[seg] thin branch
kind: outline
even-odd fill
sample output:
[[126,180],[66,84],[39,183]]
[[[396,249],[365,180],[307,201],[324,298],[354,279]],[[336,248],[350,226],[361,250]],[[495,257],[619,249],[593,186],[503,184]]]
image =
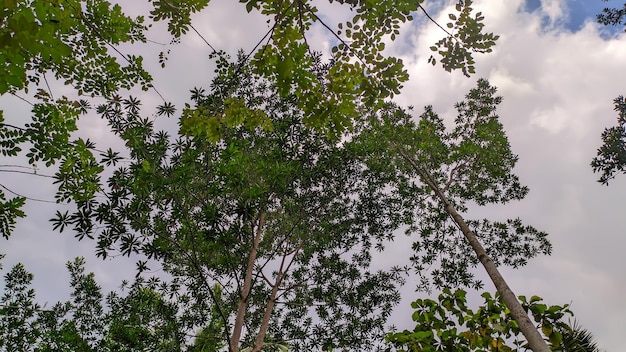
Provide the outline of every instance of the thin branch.
[[467,166],[467,162],[465,159],[463,162],[459,163],[454,167],[452,169],[449,173],[448,181],[445,184],[442,190],[444,192],[446,192],[449,188],[454,180],[454,177],[458,170],[463,167]]
[[213,51],[213,52],[217,52],[217,51],[204,37],[192,24],[189,24],[190,28],[208,45]]
[[14,96],[23,101],[32,106],[34,106],[34,104],[26,99],[12,92],[9,93]]
[[[214,51],[212,52],[217,52],[217,51],[205,38],[190,22],[188,25],[205,43],[208,46]],[[162,0],[167,6],[174,10],[178,12],[179,16],[180,14],[180,8],[176,6],[175,6],[168,1],[166,0]]]
[[43,75],[42,74],[45,83],[48,90],[48,92],[52,100],[54,100],[54,96],[52,92],[52,90],[49,84],[46,76],[44,72]]
[[14,191],[8,188],[2,184],[0,184],[0,187],[4,189],[10,193],[18,197],[24,198],[28,200],[33,201],[47,203],[58,204],[58,203],[54,201],[38,199],[25,196]]
[[441,26],[438,22],[434,20],[421,4],[418,3],[418,7],[422,10],[428,19],[436,25],[448,35],[448,36],[453,37],[454,37],[448,30]]
[[39,174],[35,172],[29,172],[18,170],[0,170],[0,172],[12,173],[16,173],[32,175],[41,177],[54,178],[55,178],[54,176],[43,174]]
[[304,4],[301,0],[297,1],[308,10],[315,19],[321,23],[323,27],[325,27],[328,31],[332,33],[335,38],[336,38],[349,49],[349,51],[366,67],[370,67],[358,54],[351,46],[332,29],[313,11],[308,4]]

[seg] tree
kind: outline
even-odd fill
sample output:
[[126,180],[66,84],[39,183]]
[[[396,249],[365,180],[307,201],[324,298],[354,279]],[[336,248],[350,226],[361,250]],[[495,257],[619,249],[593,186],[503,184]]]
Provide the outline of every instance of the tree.
[[[146,42],[150,26],[164,20],[172,37],[170,44],[178,43],[182,35],[192,30],[200,34],[191,24],[191,15],[206,8],[208,0],[181,1],[177,0],[147,1],[146,15],[132,19],[125,15],[121,4],[112,5],[107,1],[78,1],[21,0],[8,2],[0,14],[0,22],[5,24],[0,30],[0,61],[6,63],[0,71],[0,94],[14,94],[36,87],[33,106],[33,117],[22,124],[7,124],[0,115],[0,151],[4,157],[20,155],[24,145],[33,144],[26,154],[31,170],[37,170],[37,162],[50,166],[59,163],[60,177],[65,180],[58,199],[66,199],[67,190],[84,200],[94,194],[100,169],[95,166],[94,147],[88,140],[70,138],[76,130],[76,121],[88,111],[91,104],[89,98],[73,100],[63,97],[55,97],[47,80],[51,74],[60,83],[72,86],[78,94],[110,98],[123,89],[139,85],[143,90],[151,89],[163,99],[162,111],[172,114],[176,108],[165,100],[151,83],[151,76],[142,67],[143,57],[136,53],[123,51],[117,47],[124,43]],[[298,106],[304,113],[307,126],[338,136],[358,118],[356,107],[363,102],[373,107],[396,94],[409,76],[399,59],[384,55],[384,40],[397,38],[401,24],[412,20],[415,13],[421,11],[432,20],[420,1],[379,2],[337,1],[337,5],[350,9],[356,15],[334,28],[325,23],[314,2],[301,0],[293,2],[249,0],[243,2],[249,12],[259,12],[267,17],[271,27],[245,61],[250,61],[254,72],[276,83],[282,97],[296,93]],[[456,14],[451,14],[443,39],[433,45],[432,50],[437,52],[445,70],[461,69],[467,76],[474,72],[473,53],[489,52],[497,39],[492,33],[484,33],[483,15],[473,12],[471,0],[458,1]],[[327,28],[337,43],[333,46],[331,67],[320,77],[312,74],[316,59],[307,42],[307,34],[317,22]],[[0,235],[8,239],[17,219],[26,215],[20,209],[27,198],[16,193],[14,198],[7,198],[4,190],[15,193],[3,184],[0,193]],[[233,120],[228,114],[219,119],[210,111],[189,108],[184,112],[200,116],[210,125],[231,124]],[[169,51],[159,53],[159,61],[165,65]],[[232,88],[225,84],[225,98]],[[214,53],[220,52],[205,40]],[[436,65],[437,59],[431,56],[430,62]],[[238,110],[237,105],[226,111]],[[234,75],[242,73],[237,68]]]
[[415,219],[408,233],[414,232],[414,249],[421,254],[412,258],[418,273],[438,260],[442,268],[433,270],[434,284],[439,287],[482,286],[467,269],[479,262],[483,265],[535,352],[549,350],[504,279],[497,270],[497,265],[501,263],[516,267],[525,264],[527,259],[541,253],[549,255],[551,248],[545,234],[529,226],[524,226],[520,219],[510,219],[505,222],[479,221],[465,221],[458,211],[465,211],[469,202],[482,205],[522,199],[528,191],[512,172],[517,156],[512,153],[502,126],[494,112],[502,98],[495,96],[496,89],[482,78],[461,103],[456,106],[458,113],[453,131],[447,132],[441,119],[428,107],[416,123],[409,114],[393,105],[372,117],[364,132],[363,146],[370,159],[370,167],[392,173],[390,192],[410,193],[414,203]]
[[170,351],[182,351],[186,343],[185,326],[178,315],[180,306],[165,300],[156,287],[138,277],[131,285],[124,284],[122,288],[128,290],[128,294],[110,293],[105,299],[92,273],[86,274],[84,269],[85,261],[80,257],[66,264],[70,275],[71,301],[60,302],[47,309],[36,302],[35,290],[30,287],[34,276],[27,271],[22,264],[15,265],[5,276],[5,291],[0,302],[0,351],[143,351],[147,350]]
[[[449,198],[460,208],[470,201],[485,204],[520,199],[528,192],[511,172],[516,159],[493,112],[500,99],[484,80],[458,106],[457,128],[446,133],[441,120],[428,107],[417,127],[409,115],[392,105],[363,119],[368,122],[339,141],[307,128],[295,95],[285,99],[275,92],[277,87],[250,72],[232,83],[232,72],[243,66],[222,61],[209,95],[197,88],[192,93],[196,111],[209,110],[217,114],[259,120],[249,125],[236,120],[230,125],[213,125],[194,114],[184,114],[180,124],[182,135],[173,143],[165,132],[155,132],[150,121],[139,116],[139,101],[132,99],[115,99],[98,109],[130,149],[131,162],[113,171],[103,202],[93,199],[79,204],[79,210],[72,214],[56,214],[55,228],[73,227],[80,237],[97,236],[99,256],[137,253],[162,262],[166,271],[174,277],[173,289],[184,287],[184,299],[198,306],[188,319],[201,325],[209,319],[208,308],[215,307],[222,318],[224,339],[233,351],[245,345],[256,351],[266,345],[288,343],[294,349],[369,346],[397,298],[394,285],[402,279],[400,270],[367,274],[372,248],[381,248],[403,224],[416,236],[413,264],[426,281],[426,268],[439,260],[440,268],[432,271],[433,283],[439,287],[464,286],[480,287],[470,270],[480,259],[468,255],[469,245],[458,233],[431,187],[433,183],[425,182],[406,156],[418,157],[446,188]],[[549,253],[550,247],[545,234],[514,219],[503,222],[468,222],[479,229],[495,262],[518,267],[539,253]],[[238,86],[229,106],[222,95],[224,81]],[[115,164],[120,157],[113,153],[102,162]],[[219,129],[223,139],[212,139],[212,129]],[[218,283],[222,296],[216,297],[212,288]],[[320,63],[316,70],[324,70],[328,67]]]
[[[437,301],[430,299],[418,299],[410,305],[415,309],[413,320],[417,323],[413,331],[392,332],[387,335],[387,339],[399,351],[425,351],[515,351],[528,350],[529,346],[520,335],[520,327],[498,293],[494,296],[487,292],[483,293],[484,302],[475,312],[467,306],[466,292],[462,290],[453,291],[446,289],[438,297]],[[525,309],[533,317],[534,323],[545,335],[552,351],[565,351],[598,352],[597,345],[593,343],[590,334],[580,327],[578,323],[569,324],[566,317],[573,315],[567,304],[562,306],[557,305],[547,306],[539,296],[533,296],[529,299],[521,295],[519,298]]]
[[[626,101],[621,95],[614,99],[614,110],[618,112],[617,125],[613,127],[605,128],[601,136],[603,144],[597,151],[596,157],[593,158],[591,165],[594,173],[601,173],[600,177],[597,181],[605,185],[619,173],[624,173],[626,170],[626,134],[625,130],[626,118]],[[625,17],[626,15],[626,2],[623,8],[604,8],[601,14],[596,15],[598,23],[607,26],[611,26],[626,25]]]
[[[117,253],[138,255],[160,262],[167,273],[172,276],[171,293],[193,308],[185,312],[184,319],[200,329],[211,319],[215,308],[222,322],[222,336],[232,352],[245,348],[257,351],[268,346],[287,344],[294,350],[341,348],[373,348],[372,341],[381,341],[387,316],[399,299],[397,288],[403,279],[402,270],[376,271],[369,267],[373,249],[382,247],[400,224],[389,198],[378,198],[380,185],[377,179],[368,177],[350,146],[305,126],[303,112],[297,108],[297,96],[279,97],[276,86],[236,63],[220,62],[221,67],[210,93],[194,89],[195,110],[208,110],[248,119],[259,118],[261,123],[234,123],[229,127],[209,125],[205,128],[221,128],[222,140],[212,140],[205,129],[197,129],[196,115],[184,115],[180,122],[181,133],[175,141],[162,131],[155,131],[151,121],[141,117],[137,99],[114,99],[97,109],[125,142],[131,159],[113,171],[103,196],[78,203],[77,213],[56,215],[55,228],[73,227],[80,238],[92,236],[98,240],[97,254],[104,257]],[[226,106],[221,88],[224,81],[232,82],[232,71],[246,70],[235,82],[237,90],[228,97],[233,102]],[[120,157],[113,153],[102,162],[115,165]],[[139,262],[140,272],[146,269],[148,262]]]
[[626,101],[623,96],[619,96],[614,101],[615,111],[618,111],[617,126],[606,128],[602,134],[603,145],[597,151],[596,157],[592,160],[591,165],[594,172],[602,172],[598,182],[607,185],[609,181],[615,177],[617,173],[624,173],[626,169]]

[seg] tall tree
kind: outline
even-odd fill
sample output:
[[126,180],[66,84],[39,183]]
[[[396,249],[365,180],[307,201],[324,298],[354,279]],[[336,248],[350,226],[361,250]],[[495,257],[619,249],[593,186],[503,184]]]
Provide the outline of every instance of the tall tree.
[[[161,262],[165,271],[173,277],[173,291],[192,306],[184,318],[202,327],[212,316],[211,309],[216,308],[223,325],[222,335],[233,352],[245,347],[257,352],[266,346],[286,344],[295,350],[342,348],[374,349],[371,341],[382,340],[386,318],[399,298],[397,289],[403,278],[401,270],[379,271],[370,268],[372,249],[383,246],[401,222],[388,198],[381,197],[379,180],[368,176],[350,146],[305,126],[303,112],[297,108],[297,96],[279,97],[275,85],[249,71],[233,80],[232,70],[249,70],[242,65],[224,62],[209,95],[198,89],[193,92],[196,111],[206,110],[247,120],[227,126],[200,125],[201,116],[184,114],[180,124],[182,134],[174,142],[164,131],[155,131],[151,121],[140,116],[139,103],[136,99],[114,99],[98,109],[125,142],[130,154],[130,161],[116,168],[109,180],[104,196],[77,203],[80,209],[74,214],[57,214],[55,227],[72,226],[79,236],[97,237],[99,255],[103,257],[116,253],[141,255]],[[221,88],[225,81],[235,84],[238,89],[225,100]],[[207,129],[220,128],[221,140],[212,142]],[[104,162],[115,164],[119,157],[112,153]],[[217,284],[220,295],[214,293]]]
[[520,327],[534,351],[548,351],[548,348],[513,293],[497,270],[497,265],[506,264],[515,267],[525,264],[527,259],[541,253],[550,254],[551,247],[544,233],[524,224],[518,219],[510,219],[505,222],[481,221],[465,221],[459,212],[466,211],[468,204],[484,205],[522,199],[529,192],[512,172],[517,156],[512,153],[502,126],[494,112],[501,99],[495,95],[496,89],[482,78],[461,103],[456,106],[458,113],[453,131],[447,132],[441,119],[428,107],[417,122],[406,112],[393,105],[373,117],[364,132],[363,146],[371,159],[370,163],[380,169],[381,163],[392,165],[391,172],[397,173],[391,191],[412,194],[416,216],[408,233],[414,233],[414,249],[423,255],[416,255],[413,260],[418,272],[439,260],[441,268],[433,270],[434,284],[441,287],[481,286],[467,269],[479,262],[483,265]]
[[186,343],[186,326],[180,318],[178,313],[180,306],[166,300],[154,284],[143,280],[139,277],[130,285],[123,285],[123,289],[129,291],[125,295],[120,293],[111,293],[104,297],[93,273],[85,273],[85,261],[81,258],[77,258],[66,265],[70,275],[71,301],[60,302],[48,308],[36,302],[35,290],[31,287],[33,276],[22,264],[15,265],[5,276],[4,294],[0,300],[0,351],[143,351],[147,350],[160,351],[181,351]]

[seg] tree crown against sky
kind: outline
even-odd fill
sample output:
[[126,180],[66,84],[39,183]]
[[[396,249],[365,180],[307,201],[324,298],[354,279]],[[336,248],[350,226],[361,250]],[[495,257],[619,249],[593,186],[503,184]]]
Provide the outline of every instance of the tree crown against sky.
[[[124,43],[146,42],[150,27],[164,21],[174,44],[189,31],[194,31],[204,39],[191,23],[191,15],[206,9],[210,1],[147,1],[145,15],[131,18],[124,14],[124,3],[113,5],[107,1],[29,1],[10,2],[1,15],[7,25],[1,29],[0,38],[4,44],[0,56],[5,58],[1,78],[0,94],[15,94],[37,87],[32,118],[17,125],[7,124],[0,118],[1,151],[4,156],[16,156],[25,145],[33,144],[27,155],[33,168],[39,162],[49,166],[60,162],[60,175],[75,187],[84,187],[83,199],[91,196],[95,190],[94,178],[100,170],[94,164],[89,141],[71,139],[78,119],[90,110],[88,99],[73,100],[53,96],[48,81],[51,77],[74,88],[78,93],[109,98],[121,89],[127,89],[137,85],[160,94],[152,84],[150,74],[142,68],[142,55],[117,48]],[[408,76],[400,59],[383,55],[385,40],[397,38],[401,24],[412,19],[418,9],[428,16],[420,1],[378,2],[338,1],[337,5],[353,13],[334,29],[323,20],[324,16],[313,2],[300,0],[295,2],[271,1],[247,1],[242,4],[248,12],[257,12],[268,17],[269,29],[246,58],[257,73],[277,83],[281,95],[297,93],[299,106],[305,113],[307,125],[337,136],[358,117],[355,113],[357,104],[364,102],[373,106],[399,93],[399,89]],[[474,72],[473,53],[489,52],[497,39],[492,33],[483,33],[483,16],[472,9],[472,0],[458,2],[456,14],[451,14],[442,39],[432,47],[446,70],[460,69],[467,75]],[[333,37],[332,60],[323,77],[314,75],[315,56],[307,42],[307,36],[314,25],[323,25]],[[3,189],[0,194],[2,204],[0,229],[3,237],[8,237],[17,219],[26,215],[20,210],[25,200],[23,196],[7,199]],[[185,113],[201,117],[195,129],[210,126],[209,132],[219,131],[215,126],[241,120],[241,112],[234,119],[228,114],[218,117],[215,111],[186,109]],[[225,99],[226,112],[246,110],[238,102]],[[161,109],[170,115],[175,109],[173,105],[164,101]],[[167,60],[167,52],[161,52],[160,61],[164,66]],[[221,52],[204,40],[218,58]],[[227,97],[230,87],[222,87]],[[429,62],[436,63],[435,56]]]
[[[413,269],[425,278],[424,285],[437,287],[482,286],[471,270],[478,262],[438,204],[430,200],[431,192],[403,164],[394,151],[393,143],[401,143],[426,161],[435,177],[441,178],[454,202],[463,209],[468,201],[497,204],[524,197],[526,190],[512,173],[515,160],[494,110],[501,99],[484,79],[457,106],[459,114],[455,130],[446,131],[440,118],[428,107],[416,125],[408,113],[393,104],[378,112],[363,107],[360,111],[372,121],[346,135],[343,142],[306,127],[304,112],[298,108],[297,95],[281,97],[274,84],[239,63],[244,57],[234,63],[224,62],[209,91],[193,89],[194,110],[223,108],[222,86],[225,82],[236,87],[229,99],[240,102],[249,111],[263,111],[271,125],[236,123],[220,127],[223,138],[218,141],[188,125],[189,115],[181,117],[179,136],[175,140],[165,131],[155,131],[151,121],[141,116],[138,99],[115,97],[97,109],[128,147],[129,158],[124,160],[113,150],[106,152],[102,164],[115,166],[101,197],[77,202],[78,210],[73,213],[57,213],[53,226],[61,230],[71,227],[79,238],[95,238],[99,256],[139,254],[162,263],[166,272],[175,277],[174,287],[186,287],[187,299],[199,308],[188,313],[195,323],[204,322],[214,307],[219,310],[231,351],[242,344],[257,349],[264,343],[290,341],[294,349],[306,349],[326,346],[363,348],[383,331],[385,319],[399,298],[396,290],[409,267],[372,272],[368,270],[374,250],[383,250],[403,225],[414,240]],[[485,220],[475,223],[494,261],[516,267],[525,264],[527,259],[551,250],[544,234],[515,220],[502,223]],[[246,70],[234,82],[232,78],[233,69]],[[147,271],[148,261],[138,262],[139,272]],[[214,285],[219,284],[221,297],[212,294]],[[425,268],[435,264],[442,268],[429,273]],[[321,64],[315,69],[325,71],[329,66]]]
[[[0,349],[25,351],[29,350],[46,351],[68,350],[77,351],[138,351],[143,350],[203,352],[218,352],[226,346],[219,333],[220,319],[217,313],[199,330],[193,330],[180,312],[185,311],[184,302],[171,297],[156,280],[146,280],[139,276],[131,283],[122,283],[121,292],[115,291],[104,295],[93,273],[86,273],[84,258],[77,258],[65,264],[70,275],[71,300],[50,305],[41,305],[32,286],[33,275],[21,264],[14,265],[4,276],[4,290],[0,299]],[[460,351],[470,351],[490,348],[502,351],[525,351],[524,341],[519,338],[519,330],[499,298],[486,292],[482,294],[485,303],[475,310],[467,306],[466,292],[462,290],[451,291],[446,289],[438,296],[438,300],[420,299],[411,304],[416,325],[414,331],[395,331],[387,334],[387,351],[430,351],[445,346]],[[575,321],[567,320],[572,314],[568,306],[547,306],[537,295],[528,299],[520,298],[546,335],[554,349],[560,348],[569,351],[599,351],[593,337]],[[289,350],[289,344],[267,344],[265,349],[283,351]]]
[[[379,180],[366,178],[361,164],[348,147],[304,125],[302,112],[297,107],[295,96],[280,98],[274,85],[244,68],[232,96],[250,108],[264,111],[273,123],[268,127],[235,124],[222,130],[223,139],[213,142],[203,134],[190,134],[184,116],[180,123],[181,133],[175,140],[163,131],[155,131],[151,122],[141,116],[137,99],[114,99],[97,109],[124,141],[131,157],[122,162],[114,152],[103,162],[117,165],[103,192],[105,196],[78,203],[78,212],[71,214],[58,213],[55,228],[73,227],[80,238],[94,236],[100,256],[140,254],[153,261],[138,263],[140,272],[156,260],[175,281],[170,284],[181,289],[195,309],[185,312],[192,322],[201,326],[216,308],[223,325],[221,333],[234,351],[247,345],[257,351],[263,344],[287,342],[296,350],[308,350],[325,346],[364,348],[382,336],[385,320],[399,298],[397,290],[403,279],[400,267],[385,271],[369,269],[373,247],[383,245],[399,225],[385,199],[377,199],[375,190],[383,187]],[[194,90],[195,109],[212,109],[222,104],[221,85],[229,75],[218,76],[209,92]],[[216,296],[211,289],[219,285],[220,297]]]

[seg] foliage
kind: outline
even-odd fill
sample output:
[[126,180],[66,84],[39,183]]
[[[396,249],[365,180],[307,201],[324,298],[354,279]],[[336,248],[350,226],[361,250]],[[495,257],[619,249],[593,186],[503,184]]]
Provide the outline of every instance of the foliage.
[[[495,112],[501,98],[495,95],[496,89],[485,80],[479,80],[476,87],[466,95],[466,99],[456,105],[457,113],[452,129],[447,131],[443,120],[429,107],[415,120],[409,112],[390,104],[372,116],[355,139],[360,149],[359,153],[371,171],[388,180],[386,191],[388,195],[399,194],[404,196],[402,209],[409,209],[409,213],[402,213],[408,225],[406,233],[412,236],[415,254],[411,259],[417,272],[422,275],[431,267],[438,264],[429,277],[423,275],[422,288],[427,289],[433,284],[437,287],[479,287],[483,284],[476,279],[470,269],[478,264],[478,260],[467,242],[438,199],[433,184],[442,192],[456,208],[463,212],[472,204],[482,206],[522,199],[529,191],[512,171],[517,159],[510,149],[507,138]],[[520,219],[497,221],[484,219],[468,221],[496,265],[522,266],[531,258],[539,254],[550,254],[551,247],[546,234],[522,223]],[[411,162],[428,171],[428,177],[416,171]]]
[[563,338],[562,345],[564,351],[601,352],[598,342],[594,338],[590,331],[587,330],[578,323],[575,319],[568,330],[563,331]]
[[15,265],[5,276],[5,291],[0,301],[0,351],[142,351],[146,350],[173,351],[181,351],[184,344],[183,325],[177,314],[179,307],[167,301],[155,290],[139,278],[129,287],[126,295],[111,292],[106,298],[106,310],[103,306],[104,298],[92,272],[86,275],[84,267],[85,263],[82,257],[66,264],[70,274],[71,301],[60,302],[48,309],[35,302],[35,291],[31,287],[33,275],[27,271],[22,264]]
[[0,21],[4,24],[0,30],[0,62],[4,63],[0,73],[0,94],[17,91],[27,87],[31,83],[38,84],[48,71],[53,72],[55,78],[77,89],[79,95],[83,93],[105,96],[109,96],[120,88],[129,88],[138,82],[147,88],[150,77],[142,68],[142,58],[128,56],[126,66],[120,65],[108,51],[108,46],[127,42],[144,41],[143,31],[147,28],[142,25],[143,17],[132,19],[124,15],[121,7],[102,0],[89,1],[67,0],[62,1],[36,0],[23,0],[21,1],[5,1],[0,17]]
[[[597,15],[597,19],[598,23],[605,25],[617,26],[620,25],[626,25],[626,2],[622,8],[604,8],[601,13]],[[604,2],[609,1],[607,0],[603,0]]]
[[[93,197],[95,176],[100,170],[95,164],[89,141],[71,140],[70,135],[77,129],[76,122],[80,116],[86,113],[89,106],[86,100],[71,100],[66,97],[53,98],[48,79],[53,77],[56,81],[73,87],[78,95],[104,96],[109,97],[120,89],[129,89],[138,84],[146,91],[150,86],[151,77],[142,67],[143,57],[128,55],[118,56],[109,52],[115,45],[145,41],[144,32],[147,28],[140,17],[133,19],[123,14],[121,7],[102,0],[85,1],[73,0],[56,1],[44,0],[23,0],[19,1],[4,1],[0,16],[0,59],[0,94],[15,94],[21,91],[28,93],[32,86],[38,87],[34,96],[37,102],[32,104],[32,118],[16,125],[7,124],[0,117],[0,149],[3,156],[27,156],[30,165],[36,168],[38,161],[49,166],[61,161],[59,174],[63,180],[60,189],[60,199],[69,189],[76,190],[81,187],[79,199]],[[7,239],[15,224],[15,218],[25,216],[20,209],[25,200],[24,196],[7,199],[4,192],[0,190],[0,234]],[[24,144],[30,144],[30,149],[25,155],[21,153]]]
[[[466,292],[462,290],[453,291],[446,289],[438,297],[437,301],[430,299],[419,299],[411,304],[414,311],[412,317],[416,324],[414,330],[390,333],[386,336],[387,341],[391,342],[397,351],[505,351],[520,351],[528,349],[517,324],[498,295],[493,296],[486,292],[481,295],[485,302],[475,311],[467,306]],[[577,324],[571,325],[565,322],[565,317],[573,315],[568,305],[560,305],[547,306],[539,296],[533,296],[529,299],[519,296],[523,306],[543,333],[553,351],[598,351],[597,347],[582,344],[581,342],[590,337],[581,338],[581,329]]]
[[[453,70],[460,69],[464,75],[468,77],[475,72],[475,63],[472,53],[490,53],[499,36],[492,33],[483,33],[484,24],[481,22],[485,18],[480,11],[473,16],[472,15],[473,8],[471,6],[473,1],[469,0],[459,1],[456,5],[456,10],[459,14],[449,14],[449,19],[454,22],[447,23],[447,28],[451,29],[453,34],[447,32],[448,36],[438,41],[435,45],[431,47],[431,50],[438,53],[441,57],[440,61],[444,69],[449,72]],[[432,55],[428,61],[434,66],[437,61]]]
[[615,111],[618,111],[617,126],[606,128],[602,134],[603,145],[597,151],[596,157],[592,160],[591,164],[593,171],[602,173],[598,181],[605,185],[619,173],[626,173],[626,100],[623,96],[619,96],[614,101]]
[[[421,11],[434,22],[422,5],[423,1],[359,1],[347,0],[333,1],[333,12],[344,8],[350,10],[350,18],[338,24],[336,30],[324,21],[325,16],[313,1],[301,0],[290,2],[276,1],[242,0],[248,12],[258,12],[266,16],[271,27],[257,45],[259,49],[248,54],[253,71],[277,84],[278,93],[283,97],[293,94],[297,97],[298,108],[303,111],[307,125],[337,136],[347,129],[360,117],[356,108],[362,103],[375,109],[385,100],[399,94],[403,83],[409,78],[400,59],[384,54],[385,43],[396,39],[403,24],[411,22]],[[446,37],[433,46],[444,68],[448,71],[459,69],[467,76],[475,71],[473,53],[490,52],[499,36],[484,32],[483,16],[479,13],[473,15],[472,0],[459,0],[456,6],[457,15],[451,14],[452,23],[448,24],[449,31],[444,29]],[[167,21],[171,34],[176,38],[193,28],[190,19],[191,14],[202,10],[210,2],[206,0],[190,1],[171,0],[167,1],[153,1],[154,9],[151,13],[155,21]],[[321,75],[315,75],[316,58],[307,41],[307,36],[313,26],[323,26],[334,38],[331,49],[332,57],[328,69]],[[437,60],[432,56],[428,61],[435,64]],[[239,70],[235,70],[234,75],[240,74]]]
[[[388,198],[379,198],[381,186],[378,179],[369,177],[351,147],[305,126],[303,113],[297,108],[297,96],[280,97],[273,85],[244,67],[231,101],[243,101],[248,109],[261,111],[271,122],[271,128],[224,122],[221,126],[223,138],[217,141],[201,130],[189,130],[185,114],[181,122],[181,134],[175,141],[162,131],[155,131],[151,121],[140,116],[139,103],[136,99],[114,99],[97,109],[124,141],[130,153],[130,161],[115,169],[108,181],[105,196],[80,203],[77,213],[60,215],[53,219],[57,228],[74,228],[79,237],[94,236],[98,244],[97,254],[103,257],[120,253],[125,255],[138,254],[160,261],[166,272],[172,276],[171,293],[193,308],[185,312],[184,320],[200,328],[215,315],[210,311],[216,308],[223,323],[222,334],[232,350],[249,347],[257,351],[261,346],[287,344],[294,350],[341,348],[374,348],[371,341],[381,340],[384,322],[398,298],[397,287],[403,279],[401,270],[373,271],[369,268],[373,247],[381,248],[401,222]],[[226,76],[217,76],[210,94],[198,89],[193,94],[197,110],[218,111],[224,108],[220,87]],[[218,284],[220,295],[213,291]]]
[[[126,43],[147,42],[146,36],[153,23],[165,21],[173,38],[170,44],[178,43],[183,35],[193,28],[190,15],[204,10],[210,1],[150,0],[149,14],[132,19],[125,15],[123,5],[110,3],[104,0],[80,1],[19,0],[7,2],[0,13],[0,22],[5,24],[0,30],[0,61],[5,63],[0,71],[0,94],[26,92],[33,86],[37,86],[32,122],[13,126],[0,121],[0,147],[4,155],[16,156],[26,142],[34,145],[27,155],[31,166],[36,167],[36,161],[46,162],[47,167],[61,161],[59,201],[83,201],[93,195],[99,169],[94,165],[92,152],[88,141],[70,140],[70,134],[76,130],[76,120],[89,110],[88,102],[82,99],[54,98],[48,80],[51,75],[57,82],[72,86],[77,94],[112,98],[122,89],[129,89],[137,85],[145,90],[152,88],[151,77],[143,68],[143,56],[122,52],[117,46]],[[408,75],[400,59],[384,55],[385,41],[396,39],[402,24],[413,20],[416,11],[422,11],[428,16],[420,1],[335,1],[336,5],[351,9],[356,15],[333,29],[324,22],[314,2],[301,0],[295,2],[243,0],[248,12],[259,12],[268,17],[271,28],[242,63],[251,62],[254,72],[275,83],[282,98],[295,94],[297,107],[303,111],[306,125],[335,137],[347,130],[358,117],[357,108],[360,104],[376,107],[399,92]],[[455,32],[434,45],[446,70],[460,69],[467,75],[474,71],[472,53],[489,52],[498,36],[483,33],[482,14],[472,15],[471,0],[458,1],[456,20],[448,26]],[[325,26],[336,39],[328,69],[321,73],[314,68],[319,64],[307,41],[307,35],[314,25]],[[25,216],[20,210],[24,197],[9,198],[0,190],[0,228],[3,237],[8,237],[14,226],[16,218]],[[225,109],[219,113],[227,120],[240,122],[243,113],[252,111],[239,100],[229,97],[234,86],[229,83],[222,86]],[[187,124],[193,129],[214,128],[215,138],[222,138],[215,122],[216,112],[187,107],[185,116],[195,118]],[[268,121],[261,114],[246,120],[246,124],[266,126]],[[164,101],[159,111],[171,115],[175,110],[173,105]],[[243,70],[234,68],[230,80],[236,80]],[[167,56],[161,51],[158,59],[164,67]],[[223,58],[223,53],[214,50],[214,57]],[[74,193],[78,198],[70,199],[68,193]],[[73,192],[82,187],[81,193]]]

